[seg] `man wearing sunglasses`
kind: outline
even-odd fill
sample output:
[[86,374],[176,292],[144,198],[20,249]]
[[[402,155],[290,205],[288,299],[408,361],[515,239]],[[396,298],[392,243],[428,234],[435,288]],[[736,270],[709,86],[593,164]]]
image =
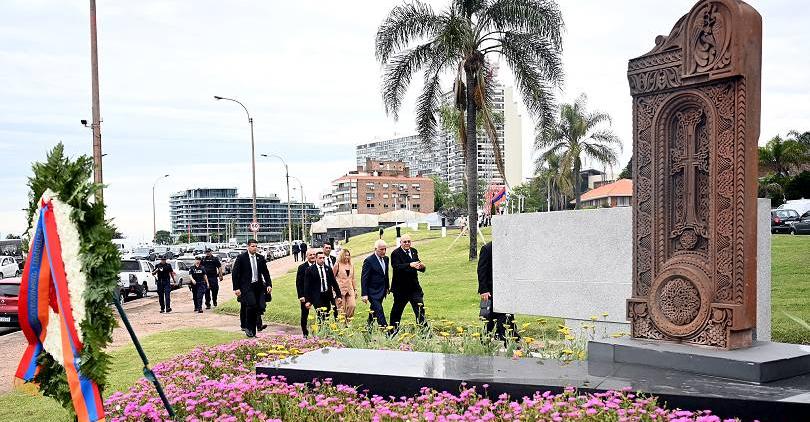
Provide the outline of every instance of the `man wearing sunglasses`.
[[421,325],[425,324],[423,292],[418,279],[418,273],[426,271],[426,266],[421,262],[416,249],[412,247],[412,240],[409,234],[404,234],[401,238],[401,245],[391,253],[392,280],[391,289],[394,300],[390,315],[391,323],[397,331],[406,304],[410,303],[415,315],[416,322]]

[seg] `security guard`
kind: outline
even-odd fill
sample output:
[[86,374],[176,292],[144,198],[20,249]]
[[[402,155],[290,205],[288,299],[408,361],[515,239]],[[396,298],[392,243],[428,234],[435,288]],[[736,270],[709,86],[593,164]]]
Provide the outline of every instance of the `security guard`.
[[217,298],[219,287],[219,282],[223,279],[221,262],[218,257],[213,256],[211,248],[206,249],[206,254],[202,259],[202,264],[205,270],[209,288],[205,294],[205,301],[206,309],[211,309],[211,303],[213,298],[213,306],[217,308]]
[[188,270],[192,278],[193,291],[194,311],[201,313],[203,312],[202,307],[202,301],[207,289],[207,283],[205,269],[202,265],[202,261],[201,257],[195,257],[195,265]]
[[160,256],[160,262],[156,265],[152,274],[157,277],[156,283],[160,307],[160,313],[168,313],[172,311],[170,303],[170,295],[172,288],[169,280],[176,281],[175,274],[171,265],[166,262],[166,256]]

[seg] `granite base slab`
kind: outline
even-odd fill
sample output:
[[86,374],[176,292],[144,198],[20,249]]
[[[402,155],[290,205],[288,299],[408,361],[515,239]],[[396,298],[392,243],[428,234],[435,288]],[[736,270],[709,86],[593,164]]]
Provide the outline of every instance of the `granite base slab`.
[[755,342],[751,348],[732,350],[722,350],[698,347],[672,343],[646,341],[626,338],[589,341],[588,346],[588,360],[596,361],[643,365],[653,367],[694,373],[711,376],[760,383],[765,383],[810,373],[810,346],[771,342]]
[[514,359],[498,357],[453,355],[430,353],[352,349],[322,348],[299,356],[257,365],[256,372],[270,376],[285,376],[288,382],[310,382],[314,379],[331,378],[334,383],[356,386],[373,394],[398,397],[418,394],[421,387],[428,387],[441,391],[458,392],[462,382],[483,392],[483,385],[488,384],[486,391],[491,398],[506,393],[517,399],[541,391],[561,392],[567,387],[572,386],[585,393],[615,390],[627,387],[653,395],[670,408],[696,409],[710,409],[718,416],[767,421],[800,420],[810,413],[810,374],[766,384],[762,384],[722,379],[678,371],[610,362],[581,361],[568,363],[530,358]]

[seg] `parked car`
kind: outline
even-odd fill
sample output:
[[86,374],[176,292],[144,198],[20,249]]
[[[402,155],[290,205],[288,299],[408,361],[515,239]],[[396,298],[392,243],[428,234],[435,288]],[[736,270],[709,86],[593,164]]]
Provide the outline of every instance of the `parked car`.
[[230,274],[232,269],[232,260],[228,254],[224,252],[215,252],[214,256],[218,257],[222,265],[223,274]]
[[792,234],[797,235],[810,234],[810,211],[809,211],[803,215],[801,220],[793,224],[793,229],[791,232]]
[[0,279],[8,277],[18,277],[21,273],[20,268],[18,263],[13,257],[9,256],[0,256]]
[[181,287],[184,285],[188,285],[191,283],[191,279],[186,262],[179,260],[173,260],[171,261],[167,261],[172,267],[175,274],[175,282],[172,283],[172,289],[176,289]]
[[771,211],[771,232],[772,234],[780,232],[789,233],[793,230],[793,223],[799,221],[800,217],[797,211],[790,209],[776,209]]
[[801,215],[810,212],[810,199],[806,199],[802,198],[802,199],[789,200],[775,209],[779,210],[786,209],[791,209],[797,211]]
[[120,295],[122,300],[126,299],[130,294],[134,294],[139,298],[147,295],[148,291],[157,291],[156,278],[151,274],[155,267],[152,263],[145,260],[129,259],[125,259],[121,261],[121,270],[119,274],[119,286],[121,291]]
[[20,277],[17,277],[0,280],[0,327],[11,327],[18,328],[19,326],[18,307],[18,299],[21,281]]
[[157,257],[153,251],[148,248],[134,248],[130,253],[126,255],[128,259],[155,261]]

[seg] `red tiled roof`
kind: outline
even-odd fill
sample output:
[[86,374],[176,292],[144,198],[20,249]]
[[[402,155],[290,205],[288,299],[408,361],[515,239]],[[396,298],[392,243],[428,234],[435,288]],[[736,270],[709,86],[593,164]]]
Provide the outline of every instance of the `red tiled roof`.
[[618,181],[595,188],[581,195],[580,201],[585,201],[605,198],[610,197],[632,197],[633,191],[633,183],[631,179],[620,179]]

